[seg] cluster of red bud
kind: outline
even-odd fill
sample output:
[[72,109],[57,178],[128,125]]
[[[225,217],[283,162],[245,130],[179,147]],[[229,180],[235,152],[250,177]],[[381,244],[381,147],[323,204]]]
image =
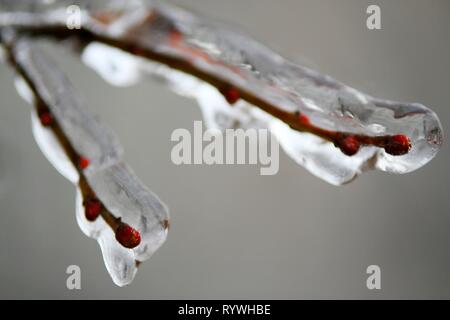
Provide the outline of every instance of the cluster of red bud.
[[[129,225],[120,221],[117,225],[113,227],[116,240],[124,247],[132,249],[139,245],[141,241],[140,233]],[[95,197],[90,197],[83,202],[85,210],[85,216],[88,221],[93,222],[97,220],[97,219],[105,208],[99,199]],[[48,108],[44,107],[38,109],[38,116],[42,125],[45,127],[51,127],[55,122],[52,114]],[[78,161],[78,166],[80,170],[84,170],[88,168],[90,164],[90,159],[84,156],[79,156]]]
[[[361,137],[361,136],[354,134],[335,132],[329,132],[329,140],[333,142],[335,146],[339,148],[346,156],[353,156],[358,152],[363,144],[370,145],[375,145],[383,148],[388,154],[396,156],[407,154],[411,148],[411,144],[410,140],[406,135],[400,134],[373,139],[366,136]],[[238,89],[232,86],[230,86],[219,90],[230,105],[233,105],[240,99],[241,95]],[[311,123],[309,118],[305,115],[297,111],[296,115],[299,123],[304,127],[314,129],[314,127]]]
[[[388,154],[396,156],[407,154],[411,148],[410,139],[406,135],[400,134],[384,137],[377,145],[384,148],[384,149]],[[346,134],[340,134],[334,143],[345,155],[351,156],[355,154],[359,151],[361,144],[361,139],[358,135]]]

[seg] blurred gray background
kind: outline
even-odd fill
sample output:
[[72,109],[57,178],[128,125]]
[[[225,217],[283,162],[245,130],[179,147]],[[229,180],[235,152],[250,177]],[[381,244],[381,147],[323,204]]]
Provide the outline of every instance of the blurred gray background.
[[[450,153],[446,145],[433,161],[418,171],[400,176],[376,172],[366,173],[353,183],[343,187],[334,187],[314,177],[281,152],[279,175],[260,176],[258,166],[175,166],[170,160],[170,135],[175,128],[192,128],[193,121],[201,119],[200,111],[193,101],[176,96],[163,86],[149,81],[127,89],[111,87],[66,51],[58,49],[53,54],[97,115],[117,133],[126,150],[126,158],[141,179],[170,206],[172,226],[167,243],[147,262],[142,265],[134,282],[126,288],[116,288],[105,269],[97,242],[83,235],[76,224],[74,210],[75,188],[54,170],[38,149],[30,130],[30,108],[14,91],[12,70],[4,65],[0,65],[0,298],[59,298],[63,299],[96,298],[192,299],[201,298],[370,298],[450,298],[450,218],[449,173]],[[306,63],[372,95],[397,100],[422,102],[436,110],[445,129],[449,130],[450,74],[450,0],[363,1],[359,0],[241,0],[179,0],[175,2],[209,16],[238,25],[255,37],[294,61]],[[67,291],[65,269],[72,264],[80,265],[82,274],[82,291]],[[382,31],[366,30],[366,9],[370,3],[381,6]],[[380,265],[382,273],[382,289],[370,291],[366,288],[366,267],[372,264]]]

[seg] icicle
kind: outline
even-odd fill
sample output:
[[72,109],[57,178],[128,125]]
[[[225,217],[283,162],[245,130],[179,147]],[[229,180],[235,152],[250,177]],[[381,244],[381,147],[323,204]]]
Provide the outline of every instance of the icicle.
[[[18,82],[18,87],[29,102],[39,102],[37,109],[32,111],[32,125],[33,133],[40,148],[47,158],[61,174],[77,186],[76,213],[78,225],[86,235],[97,240],[101,248],[106,267],[115,283],[120,286],[130,283],[136,273],[138,264],[148,259],[166,240],[169,224],[168,209],[154,193],[144,186],[121,159],[121,148],[114,136],[91,115],[82,105],[72,86],[57,68],[39,49],[36,44],[28,40],[20,40],[12,49],[14,58],[24,77],[33,85],[33,90],[24,82]],[[62,146],[61,138],[57,133],[60,128],[76,155]],[[30,99],[30,92],[38,94],[36,98]],[[49,118],[42,115],[55,117],[55,122]],[[38,113],[44,108],[45,113]],[[74,157],[79,161],[74,164]]]

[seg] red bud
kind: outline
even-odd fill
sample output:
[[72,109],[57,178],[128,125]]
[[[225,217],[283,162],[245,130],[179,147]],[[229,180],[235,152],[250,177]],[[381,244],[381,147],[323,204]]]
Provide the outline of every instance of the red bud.
[[232,105],[236,103],[240,98],[240,94],[238,90],[234,87],[229,87],[229,88],[225,90],[223,94],[228,103]]
[[385,146],[385,151],[389,154],[397,156],[398,155],[403,155],[408,153],[411,147],[411,144],[409,139],[406,135],[402,135],[398,134],[400,135],[395,135],[391,137]]
[[80,156],[79,162],[79,166],[81,169],[85,169],[89,166],[90,162],[91,161],[87,158],[82,156],[81,158]]
[[85,215],[87,220],[90,221],[95,221],[100,214],[102,209],[102,205],[100,201],[97,199],[90,199],[85,202]]
[[41,124],[46,127],[51,126],[53,122],[53,117],[50,111],[48,110],[41,110],[43,111],[39,111],[38,114]]
[[338,145],[342,152],[347,155],[351,156],[355,154],[359,151],[360,145],[359,141],[358,140],[355,136],[351,135],[349,135],[339,141]]
[[130,249],[135,247],[139,245],[141,241],[141,237],[139,232],[127,224],[125,223],[121,223],[116,231],[115,236],[117,241],[123,246]]

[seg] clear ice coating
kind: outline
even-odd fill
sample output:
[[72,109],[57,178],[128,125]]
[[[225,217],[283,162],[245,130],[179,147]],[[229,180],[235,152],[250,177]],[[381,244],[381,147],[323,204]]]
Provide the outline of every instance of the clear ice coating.
[[[255,106],[242,102],[232,108],[215,88],[190,76],[169,68],[148,63],[141,59],[136,60],[132,68],[127,68],[132,57],[96,43],[89,45],[83,55],[84,61],[111,82],[120,77],[136,80],[145,73],[152,73],[164,78],[176,92],[196,98],[209,125],[213,127],[249,127],[254,126],[270,128],[287,154],[314,174],[330,183],[338,185],[351,181],[363,171],[375,169],[395,173],[404,173],[412,171],[424,165],[436,155],[442,143],[442,130],[439,120],[434,112],[419,103],[403,103],[374,98],[313,70],[291,63],[258,42],[221,24],[217,24],[165,3],[147,2],[148,14],[131,9],[103,28],[92,28],[95,32],[129,40],[153,51],[188,61],[200,70],[226,81],[284,110],[292,112],[297,110],[308,116],[313,124],[324,129],[373,136],[404,134],[410,138],[413,147],[408,154],[401,156],[388,155],[384,149],[368,146],[363,148],[354,156],[348,157],[331,143],[309,133],[296,131],[267,113],[254,110]],[[100,57],[109,57],[102,63]],[[104,69],[104,65],[110,65],[110,70]]]
[[365,146],[355,155],[348,157],[330,142],[310,133],[295,131],[279,120],[242,100],[232,109],[216,88],[192,76],[158,63],[148,61],[98,43],[90,43],[83,52],[83,60],[112,84],[122,86],[133,84],[147,74],[165,79],[175,92],[195,98],[198,102],[208,125],[218,128],[243,127],[269,127],[287,154],[315,175],[335,185],[340,185],[351,181],[364,171],[375,169],[395,173],[406,173],[417,169],[427,163],[436,155],[442,143],[442,127],[435,113],[421,104],[389,101],[372,97],[311,69],[291,63],[262,44],[224,24],[212,21],[165,2],[155,1],[98,0],[94,1],[2,1],[9,9],[0,15],[0,26],[9,24],[34,26],[39,25],[53,25],[65,20],[66,14],[62,9],[71,4],[77,4],[84,10],[82,27],[96,35],[133,44],[161,55],[187,62],[203,73],[226,82],[282,110],[290,112],[299,111],[308,117],[313,125],[328,130],[370,136],[378,136],[402,134],[408,136],[412,145],[410,152],[401,156],[388,155],[383,148]]
[[[91,163],[84,173],[91,188],[109,212],[138,231],[141,236],[141,243],[133,249],[127,249],[117,242],[112,228],[100,217],[93,222],[87,220],[85,216],[82,195],[78,186],[79,174],[52,130],[41,125],[37,112],[32,110],[32,130],[38,145],[47,158],[59,172],[77,186],[76,207],[76,215],[79,226],[86,235],[97,240],[101,248],[105,264],[113,280],[117,285],[122,286],[130,283],[136,274],[138,263],[147,260],[166,240],[169,217],[167,208],[156,195],[141,183],[131,170],[121,159],[121,147],[111,133],[105,128],[84,108],[67,79],[42,52],[33,41],[19,39],[12,52],[19,66],[25,70],[27,78],[56,118],[58,123],[78,154],[86,155],[90,159]],[[23,97],[29,102],[33,102],[32,92],[27,84],[21,79],[16,81],[16,86]]]
[[122,154],[122,149],[115,136],[98,122],[85,108],[66,77],[60,72],[50,72],[54,69],[54,64],[44,56],[40,50],[36,50],[32,44],[28,41],[19,41],[14,48],[14,53],[17,60],[22,67],[26,70],[32,79],[34,85],[40,96],[49,107],[71,143],[78,155],[89,157],[90,164],[86,174],[109,166],[114,163],[118,162]]

